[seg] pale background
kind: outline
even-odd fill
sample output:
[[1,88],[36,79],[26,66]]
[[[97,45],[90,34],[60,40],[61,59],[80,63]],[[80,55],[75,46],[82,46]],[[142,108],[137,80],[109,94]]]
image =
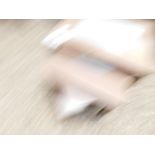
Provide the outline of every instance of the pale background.
[[0,134],[155,134],[155,74],[149,75],[143,78],[136,83],[125,95],[129,98],[129,102],[120,106],[110,113],[103,117],[99,118],[94,118],[94,110],[90,109],[78,116],[62,122],[58,122],[55,117],[54,102],[51,94],[44,83],[40,70],[41,66],[45,63],[46,59],[50,54],[49,50],[41,45],[41,41],[50,31],[55,24],[56,20],[0,20]]

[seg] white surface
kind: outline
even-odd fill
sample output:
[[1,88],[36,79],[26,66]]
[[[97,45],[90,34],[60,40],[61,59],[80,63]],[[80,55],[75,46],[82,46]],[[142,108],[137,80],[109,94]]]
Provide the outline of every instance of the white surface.
[[76,27],[71,30],[68,30],[69,25],[67,24],[58,29],[50,34],[45,38],[44,43],[50,47],[55,49],[65,42],[73,38],[88,43],[92,44],[100,48],[102,48],[109,52],[116,54],[121,54],[125,52],[131,52],[135,50],[136,49],[141,48],[142,45],[141,38],[145,30],[145,27],[141,25],[130,23],[126,21],[102,20],[82,20]]
[[97,100],[97,98],[88,94],[87,93],[82,91],[75,87],[71,86],[65,86],[63,89],[63,93],[59,96],[58,105],[59,110],[58,115],[59,118],[62,119],[75,115],[83,111],[87,106],[91,104],[95,101]]
[[50,48],[56,49],[57,48],[62,44],[73,37],[71,31],[70,31],[67,29],[71,26],[68,24],[65,25],[51,33],[42,41],[42,43]]
[[141,25],[132,24],[126,21],[103,20],[102,20],[87,20],[83,21],[73,30],[75,35],[75,38],[79,40],[82,40],[91,44],[93,44],[97,47],[103,48],[104,49],[108,52],[110,52],[116,54],[121,54],[124,52],[132,51],[134,49],[140,46],[140,38],[145,30],[144,27],[140,26]]

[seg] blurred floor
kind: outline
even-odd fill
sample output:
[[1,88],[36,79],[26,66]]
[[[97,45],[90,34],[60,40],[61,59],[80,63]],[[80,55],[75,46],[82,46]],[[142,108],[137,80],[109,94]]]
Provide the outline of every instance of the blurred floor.
[[54,103],[51,95],[49,95],[42,79],[40,69],[49,53],[47,49],[40,44],[41,41],[48,33],[55,24],[57,20],[0,20],[0,134],[155,134],[155,74],[145,77],[135,84],[126,94],[130,101],[120,106],[110,113],[100,118],[93,118],[94,112],[91,108],[81,115],[62,122],[58,122],[55,117],[54,107]]

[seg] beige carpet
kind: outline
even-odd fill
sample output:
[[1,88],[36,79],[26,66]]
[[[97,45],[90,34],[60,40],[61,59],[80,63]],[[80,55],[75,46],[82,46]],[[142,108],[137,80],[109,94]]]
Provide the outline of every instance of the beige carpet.
[[40,70],[41,67],[44,63],[49,55],[50,50],[48,50],[40,44],[41,40],[47,35],[56,22],[56,20],[18,20],[14,21],[4,20],[0,20],[0,134],[155,134],[155,75],[150,75],[142,79],[133,86],[126,94],[129,99],[128,103],[121,105],[113,111],[103,117],[97,118],[94,117],[94,110],[91,108],[84,113],[68,120],[60,122],[56,120],[54,101],[42,78]]

